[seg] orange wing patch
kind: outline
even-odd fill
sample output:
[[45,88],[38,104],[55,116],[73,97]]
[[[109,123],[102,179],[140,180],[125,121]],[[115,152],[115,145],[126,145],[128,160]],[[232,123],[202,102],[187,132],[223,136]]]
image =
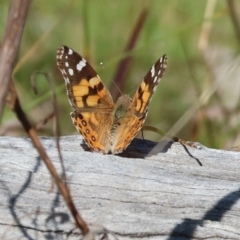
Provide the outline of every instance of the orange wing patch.
[[140,118],[147,114],[149,104],[151,100],[151,98],[156,88],[162,77],[167,65],[167,55],[163,55],[152,67],[148,72],[142,81],[138,89],[137,90],[133,99],[133,107],[135,111],[136,116]]

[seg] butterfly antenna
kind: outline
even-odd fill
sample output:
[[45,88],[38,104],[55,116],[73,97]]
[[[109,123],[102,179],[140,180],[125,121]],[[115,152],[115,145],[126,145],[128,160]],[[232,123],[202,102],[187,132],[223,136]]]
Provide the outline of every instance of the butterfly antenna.
[[[117,84],[113,81],[114,84],[120,93],[122,95],[123,95],[122,91],[120,89]],[[102,62],[100,62],[100,66],[101,66],[103,70],[104,68],[104,63]]]
[[119,87],[118,86],[114,80],[113,82],[114,84],[120,93],[122,97],[123,95],[123,94]]
[[102,62],[100,62],[100,66],[101,66],[103,70],[104,68],[104,63]]
[[133,90],[129,93],[130,96],[131,94],[136,92],[138,88],[137,88]]

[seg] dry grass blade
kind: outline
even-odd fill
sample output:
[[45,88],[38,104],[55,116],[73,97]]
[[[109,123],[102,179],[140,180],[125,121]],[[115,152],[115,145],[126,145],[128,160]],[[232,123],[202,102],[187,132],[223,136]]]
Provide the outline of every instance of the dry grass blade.
[[[215,0],[208,0],[206,4],[204,16],[204,22],[203,22],[199,38],[198,48],[204,60],[208,70],[208,74],[207,78],[209,86],[208,89],[212,88],[211,96],[210,97],[216,101],[218,105],[216,110],[213,105],[200,106],[201,108],[196,115],[194,124],[194,128],[195,132],[200,132],[200,127],[204,126],[206,130],[207,138],[210,144],[214,147],[216,147],[219,138],[216,133],[219,130],[216,130],[216,121],[221,120],[222,124],[229,127],[231,124],[232,113],[231,110],[234,107],[229,107],[225,100],[230,98],[227,95],[230,93],[234,97],[234,91],[232,90],[228,91],[227,86],[233,84],[234,79],[233,75],[234,69],[234,61],[230,60],[234,58],[232,54],[224,51],[223,48],[214,46],[211,40],[211,35],[214,35],[213,22],[215,11],[216,13],[217,1]],[[234,7],[234,1],[228,1],[230,16],[234,25],[235,33],[238,39],[239,29],[239,24]],[[213,112],[218,116],[213,124],[211,117]],[[219,112],[216,114],[217,110]],[[231,80],[231,84],[229,80]]]
[[[49,115],[50,119],[53,115],[53,129],[54,135],[56,139],[56,143],[58,151],[59,158],[61,163],[63,179],[65,183],[66,184],[67,184],[66,179],[66,173],[62,156],[60,148],[60,141],[59,136],[61,135],[60,131],[59,122],[59,116],[58,111],[57,100],[54,83],[53,80],[51,73],[47,72],[36,71],[31,77],[31,84],[35,93],[37,94],[38,92],[36,85],[36,80],[35,76],[38,74],[42,74],[44,76],[48,83],[49,83],[52,95],[53,105],[53,114]],[[47,121],[47,118],[44,120]]]
[[233,0],[227,0],[228,5],[231,19],[233,24],[236,36],[236,39],[237,37],[239,44],[240,42],[240,23],[238,17],[238,13],[237,15],[235,1]]
[[205,21],[203,23],[199,39],[198,46],[199,49],[203,54],[206,49],[207,49],[209,41],[209,39],[212,27],[212,16],[213,16],[216,5],[216,0],[208,0],[206,4],[205,12],[204,17]]

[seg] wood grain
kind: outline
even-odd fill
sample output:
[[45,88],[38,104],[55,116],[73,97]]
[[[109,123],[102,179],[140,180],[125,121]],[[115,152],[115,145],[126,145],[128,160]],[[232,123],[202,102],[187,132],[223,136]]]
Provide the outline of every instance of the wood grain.
[[[240,154],[236,152],[210,149],[200,145],[198,149],[183,146],[178,143],[162,142],[162,146],[148,156],[147,155],[156,144],[148,141],[135,140],[121,156],[103,155],[83,150],[81,146],[82,140],[81,136],[61,137],[61,147],[64,159],[68,181],[74,201],[83,218],[91,225],[91,229],[98,231],[103,226],[111,232],[110,239],[139,239],[240,239],[240,190]],[[0,137],[0,239],[66,239],[69,232],[76,226],[62,199],[55,189],[51,191],[51,177],[28,138],[22,138]],[[54,138],[43,137],[40,139],[60,174],[61,171]],[[79,234],[75,230],[75,234],[71,233],[68,239],[79,239]],[[200,161],[203,166],[198,165]]]

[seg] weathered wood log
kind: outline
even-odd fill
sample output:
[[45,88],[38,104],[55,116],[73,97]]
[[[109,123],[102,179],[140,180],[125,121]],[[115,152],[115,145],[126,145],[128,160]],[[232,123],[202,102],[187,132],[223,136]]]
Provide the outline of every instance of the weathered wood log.
[[[103,155],[83,150],[80,144],[82,140],[81,136],[61,137],[61,146],[68,180],[74,201],[83,218],[94,228],[106,227],[117,239],[236,239],[240,239],[240,153],[236,152],[210,149],[200,145],[198,149],[183,146],[179,143],[163,142],[161,147],[154,148],[154,153],[147,155],[156,144],[149,141],[134,140],[128,149],[121,155]],[[68,234],[75,226],[67,208],[56,188],[52,190],[52,181],[46,168],[28,138],[0,137],[0,239],[66,239]],[[42,137],[41,141],[60,174],[61,170],[54,138]],[[79,231],[74,231],[69,234],[69,239],[80,239]]]

